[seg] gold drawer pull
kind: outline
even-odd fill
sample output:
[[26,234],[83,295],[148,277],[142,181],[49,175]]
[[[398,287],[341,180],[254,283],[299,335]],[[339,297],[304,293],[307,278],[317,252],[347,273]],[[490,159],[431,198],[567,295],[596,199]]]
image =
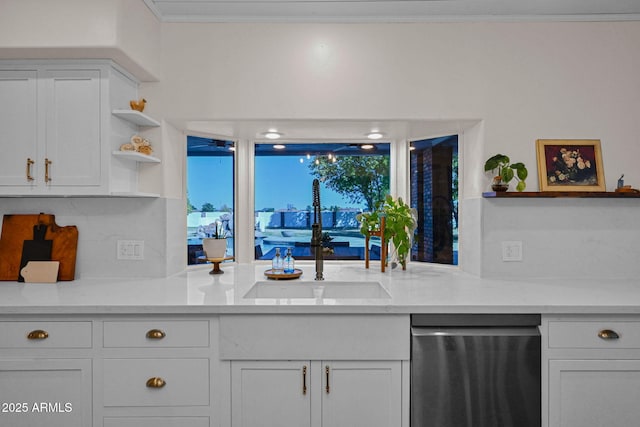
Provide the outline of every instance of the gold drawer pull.
[[34,330],[30,332],[29,332],[27,336],[28,340],[43,340],[47,338],[49,336],[47,332],[43,330]]
[[26,176],[28,181],[34,181],[34,179],[32,175],[31,174],[31,170],[32,166],[35,162],[30,158],[27,159],[26,168]]
[[146,334],[146,338],[151,339],[163,339],[166,335],[164,331],[157,329],[150,329]]
[[45,158],[45,183],[48,183],[52,181],[51,177],[50,176],[50,166],[52,163],[52,161],[47,158]]
[[302,369],[302,380],[303,378],[302,385],[302,394],[305,395],[306,395],[307,391],[307,367],[305,364]]
[[163,388],[166,384],[165,380],[159,377],[152,377],[147,380],[146,385],[149,388]]
[[598,333],[598,337],[605,340],[612,340],[619,339],[619,334],[612,330],[607,329],[603,330],[602,330]]
[[330,379],[330,368],[327,364],[327,366],[325,366],[326,383],[325,390],[328,395],[330,392],[330,387],[329,383]]

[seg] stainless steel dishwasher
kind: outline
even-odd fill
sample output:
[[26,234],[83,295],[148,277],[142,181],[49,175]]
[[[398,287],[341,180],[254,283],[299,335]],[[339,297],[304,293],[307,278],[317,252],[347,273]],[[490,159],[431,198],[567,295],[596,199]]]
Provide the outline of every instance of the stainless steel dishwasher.
[[541,427],[541,343],[539,329],[540,315],[425,315],[411,315],[411,427]]

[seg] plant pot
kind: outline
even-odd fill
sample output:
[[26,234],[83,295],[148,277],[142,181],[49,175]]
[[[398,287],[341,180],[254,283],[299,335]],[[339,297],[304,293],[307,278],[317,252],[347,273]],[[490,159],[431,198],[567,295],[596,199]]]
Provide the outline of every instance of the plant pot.
[[226,254],[227,244],[227,239],[204,238],[202,241],[203,248],[205,252],[207,258],[224,258]]
[[492,186],[491,187],[494,192],[505,192],[508,190],[509,186],[508,184],[492,184]]

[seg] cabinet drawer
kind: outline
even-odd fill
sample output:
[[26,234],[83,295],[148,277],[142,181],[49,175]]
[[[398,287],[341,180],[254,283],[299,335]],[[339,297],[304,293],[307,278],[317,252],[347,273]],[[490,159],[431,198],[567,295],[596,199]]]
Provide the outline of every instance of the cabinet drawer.
[[[110,407],[119,406],[125,407],[144,406],[206,406],[210,404],[209,391],[209,359],[105,359],[104,364],[104,406]],[[158,384],[154,387],[147,384],[149,380],[155,378],[161,379],[165,385]]]
[[103,425],[105,427],[209,427],[210,423],[208,417],[105,417]]
[[617,348],[624,349],[631,349],[640,348],[640,322],[630,321],[610,321],[600,320],[596,321],[549,321],[549,348],[574,348],[613,349]]
[[10,322],[4,321],[0,323],[0,348],[88,348],[92,347],[92,325],[90,321],[82,322],[58,321],[27,322],[15,321]]
[[202,347],[209,347],[209,322],[205,320],[187,321],[159,321],[108,321],[103,323],[104,333],[104,347]]

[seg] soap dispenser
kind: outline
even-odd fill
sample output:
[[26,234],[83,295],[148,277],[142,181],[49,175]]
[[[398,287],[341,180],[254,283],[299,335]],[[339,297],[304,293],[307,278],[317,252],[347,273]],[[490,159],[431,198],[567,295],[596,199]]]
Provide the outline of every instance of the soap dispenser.
[[295,261],[293,257],[292,258],[291,248],[288,248],[287,251],[286,255],[284,258],[283,266],[283,270],[285,274],[291,274],[295,272]]
[[279,274],[283,273],[283,259],[280,252],[280,248],[276,248],[276,253],[273,259],[272,260],[272,273],[275,274]]

